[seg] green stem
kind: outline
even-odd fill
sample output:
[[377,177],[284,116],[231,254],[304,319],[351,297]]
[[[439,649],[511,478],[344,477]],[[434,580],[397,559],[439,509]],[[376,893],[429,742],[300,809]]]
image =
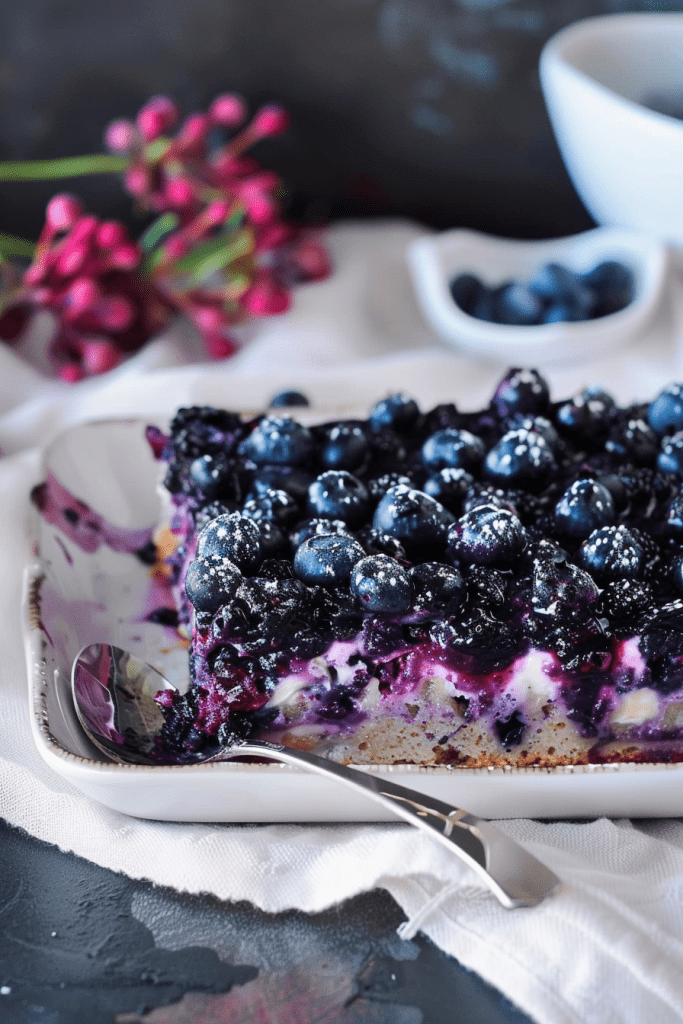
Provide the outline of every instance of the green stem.
[[16,181],[45,180],[101,173],[120,173],[127,167],[128,161],[126,157],[107,154],[91,154],[80,156],[41,160],[15,161],[0,163],[0,181]]
[[21,256],[32,257],[35,249],[35,243],[10,235],[0,233],[0,257],[13,256]]

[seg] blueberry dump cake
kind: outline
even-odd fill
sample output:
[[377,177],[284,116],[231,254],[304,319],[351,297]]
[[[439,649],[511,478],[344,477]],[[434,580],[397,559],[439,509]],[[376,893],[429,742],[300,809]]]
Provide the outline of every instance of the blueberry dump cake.
[[167,435],[150,426],[147,438],[161,466],[174,550],[167,562],[181,623],[190,640],[190,688],[182,695],[163,694],[166,754],[177,759],[212,749],[230,734],[271,739],[357,763],[407,763],[477,767],[683,760],[683,385],[670,385],[650,402],[623,407],[597,386],[556,402],[537,371],[513,369],[500,382],[487,409],[466,413],[447,403],[423,412],[411,398],[397,393],[376,403],[367,417],[308,425],[278,407],[254,418],[206,407],[180,408]]

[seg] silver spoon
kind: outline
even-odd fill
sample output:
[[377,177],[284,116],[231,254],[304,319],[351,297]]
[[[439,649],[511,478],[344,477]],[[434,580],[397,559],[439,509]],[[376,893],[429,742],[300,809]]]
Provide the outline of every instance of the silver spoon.
[[[558,877],[522,847],[489,822],[439,800],[375,776],[310,753],[267,742],[249,740],[224,747],[219,753],[204,757],[203,761],[226,760],[234,756],[251,755],[269,758],[324,775],[359,791],[410,823],[428,832],[477,871],[506,909],[533,906],[555,891],[560,883]],[[91,644],[81,650],[74,661],[72,673],[72,693],[77,714],[85,732],[97,748],[114,761],[125,764],[159,764],[152,754],[165,719],[154,698],[161,690],[176,688],[151,666],[120,648],[106,644]]]

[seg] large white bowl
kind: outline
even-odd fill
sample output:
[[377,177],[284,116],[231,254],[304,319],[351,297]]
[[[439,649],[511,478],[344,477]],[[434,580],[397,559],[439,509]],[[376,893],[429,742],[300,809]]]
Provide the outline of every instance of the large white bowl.
[[599,224],[636,228],[683,248],[683,119],[647,107],[653,99],[678,108],[683,107],[683,13],[639,13],[591,18],[572,24],[547,41],[540,57],[540,76],[546,104],[561,152],[570,175],[585,206]]

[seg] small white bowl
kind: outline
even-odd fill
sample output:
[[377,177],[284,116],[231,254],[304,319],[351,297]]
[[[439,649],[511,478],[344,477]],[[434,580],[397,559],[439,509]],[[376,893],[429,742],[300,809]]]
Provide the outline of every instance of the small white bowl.
[[[455,230],[419,239],[408,246],[407,255],[417,296],[426,318],[438,334],[459,348],[478,355],[506,361],[510,364],[529,363],[549,364],[595,358],[641,334],[650,322],[660,302],[668,264],[667,247],[644,234],[621,229],[597,228],[577,235],[543,241],[521,241],[500,238],[468,230]],[[462,273],[471,273],[491,287],[509,280],[528,281],[545,263],[556,262],[576,272],[584,273],[605,260],[617,260],[630,269],[634,279],[634,295],[628,306],[618,312],[591,320],[524,326],[494,324],[471,316],[459,308],[450,294],[450,282]]]
[[648,104],[654,101],[664,110],[683,106],[683,13],[637,13],[590,18],[571,25],[553,36],[542,49],[539,71],[546,105],[564,162],[582,201],[598,224],[637,228],[683,248],[683,203],[680,196],[683,177],[683,118],[652,110]]

